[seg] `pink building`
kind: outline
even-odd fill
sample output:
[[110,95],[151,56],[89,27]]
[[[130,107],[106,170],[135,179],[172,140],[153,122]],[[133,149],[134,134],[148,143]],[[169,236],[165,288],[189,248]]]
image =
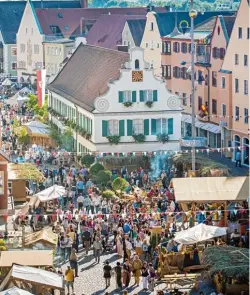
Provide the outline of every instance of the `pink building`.
[[[196,52],[195,61],[195,101],[196,123],[196,136],[207,137],[207,144],[211,147],[221,147],[230,145],[231,138],[232,118],[232,82],[230,77],[225,75],[221,69],[232,30],[235,19],[235,16],[223,16],[219,15],[209,19],[195,28],[194,35]],[[176,28],[171,34],[162,38],[162,72],[163,76],[166,80],[167,87],[174,93],[179,95],[182,100],[184,111],[182,117],[182,136],[191,136],[191,98],[190,100],[191,88],[190,62],[191,60],[191,42],[190,33],[181,34]]]

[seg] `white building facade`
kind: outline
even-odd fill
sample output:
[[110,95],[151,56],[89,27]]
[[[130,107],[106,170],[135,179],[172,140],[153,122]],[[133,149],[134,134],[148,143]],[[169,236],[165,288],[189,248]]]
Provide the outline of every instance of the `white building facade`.
[[[181,117],[182,107],[178,97],[172,95],[166,88],[164,83],[154,78],[153,70],[150,66],[144,59],[144,52],[142,48],[135,47],[130,50],[127,60],[118,70],[120,77],[109,80],[107,90],[104,94],[98,96],[93,99],[93,107],[91,111],[78,104],[75,98],[71,100],[70,95],[62,95],[62,92],[57,91],[56,86],[49,87],[49,106],[56,114],[52,115],[52,120],[60,129],[64,129],[64,124],[58,118],[62,117],[67,118],[75,123],[79,128],[73,131],[73,135],[76,142],[77,152],[86,152],[90,151],[94,152],[113,153],[141,152],[179,150],[179,141],[181,137]],[[122,54],[114,51],[105,49],[105,52],[109,50],[111,54]],[[92,46],[92,51],[104,49]],[[168,141],[164,143],[162,141],[168,135]],[[75,58],[73,54],[68,63]],[[111,144],[115,139],[116,143]],[[62,71],[67,70],[67,66]],[[86,70],[82,67],[82,71]]]

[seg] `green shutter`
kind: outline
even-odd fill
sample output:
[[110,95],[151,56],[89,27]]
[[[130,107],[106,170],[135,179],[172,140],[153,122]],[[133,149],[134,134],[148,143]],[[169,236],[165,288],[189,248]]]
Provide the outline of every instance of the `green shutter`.
[[123,103],[123,91],[119,91],[119,103]]
[[169,119],[168,120],[168,134],[173,134],[173,118]]
[[153,90],[153,101],[158,101],[157,94],[157,90]]
[[151,119],[151,135],[156,135],[156,119]]
[[125,120],[119,120],[119,136],[125,136],[125,129],[124,126],[125,128],[124,121]]
[[107,137],[108,133],[108,122],[104,120],[102,120],[102,137]]
[[145,119],[144,122],[144,135],[149,135],[149,119]]
[[136,102],[136,91],[132,91],[132,102]]
[[140,102],[144,102],[144,91],[142,90],[140,90]]
[[127,120],[127,136],[132,136],[132,129],[133,121],[131,120]]
[[90,118],[90,133],[92,136],[92,120]]

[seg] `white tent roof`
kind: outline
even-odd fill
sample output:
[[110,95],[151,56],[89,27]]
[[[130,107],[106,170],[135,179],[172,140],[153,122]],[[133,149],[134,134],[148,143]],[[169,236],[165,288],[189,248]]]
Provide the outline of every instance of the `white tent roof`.
[[50,133],[50,131],[48,125],[45,124],[39,121],[34,120],[24,124],[24,126],[28,127],[30,131],[34,134],[49,135]]
[[192,178],[172,178],[175,195],[175,200],[178,202],[197,202],[234,201],[238,201],[247,200],[249,196],[249,177],[196,177]]
[[12,81],[10,79],[6,78],[3,82],[2,85],[5,86],[11,86],[12,85]]
[[58,199],[58,198],[66,193],[65,188],[61,186],[55,185],[52,186],[36,194],[37,198],[38,197],[41,202],[46,202],[54,199]]
[[0,292],[0,295],[33,295],[33,294],[29,292],[19,288],[15,287],[8,289],[4,291]]
[[204,224],[200,224],[198,225],[193,227],[176,233],[174,240],[175,241],[181,244],[192,244],[218,237],[225,235],[226,235],[227,229],[228,228],[223,227],[209,226]]
[[[42,285],[52,287],[56,289],[63,289],[63,277],[55,273],[32,267],[17,265],[14,264],[11,269],[10,272],[5,279],[7,278],[8,277],[12,277],[13,279],[27,281],[36,284],[36,283]],[[5,283],[5,280],[4,280],[1,286]]]

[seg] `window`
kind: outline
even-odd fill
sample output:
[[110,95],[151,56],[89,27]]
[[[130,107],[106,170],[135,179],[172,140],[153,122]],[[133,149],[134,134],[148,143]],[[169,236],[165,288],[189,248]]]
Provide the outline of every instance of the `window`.
[[213,99],[212,100],[212,112],[213,114],[217,114],[217,100]]
[[239,91],[239,79],[235,78],[235,93],[238,93]]
[[160,48],[160,43],[157,43],[157,48]]
[[17,48],[15,47],[11,47],[11,54],[12,56],[16,56],[17,54]]
[[187,78],[187,69],[188,68],[184,67],[182,68],[181,69],[181,76],[185,81]]
[[25,52],[25,44],[20,44],[20,52],[23,53]]
[[163,133],[167,133],[167,119],[156,119],[156,135],[159,134]]
[[117,120],[109,120],[108,123],[108,135],[118,135],[118,131],[119,121]]
[[238,39],[242,39],[242,27],[239,27],[238,30]]
[[250,39],[250,28],[248,26],[247,31],[247,39]]
[[11,65],[11,69],[13,70],[17,70],[17,63],[16,62],[12,62]]
[[147,49],[148,47],[148,43],[146,41],[145,46]]
[[154,23],[152,21],[150,24],[150,31],[153,31],[154,29]]
[[128,41],[128,46],[130,49],[131,43],[131,41]]
[[68,26],[64,26],[64,30],[67,31],[69,30],[69,27]]
[[58,55],[58,48],[56,46],[55,51],[55,55]]
[[235,65],[239,65],[239,55],[237,54],[235,54]]
[[188,50],[187,45],[186,43],[185,43],[181,43],[181,52],[183,53],[187,53],[187,48]]
[[178,78],[176,79],[180,78],[181,69],[178,67],[174,67],[173,70],[173,77]]
[[34,54],[39,54],[39,45],[35,44],[34,47]]
[[226,82],[225,77],[221,77],[221,88],[224,89],[226,88]]
[[225,55],[225,51],[226,52],[224,48],[220,48],[220,52],[219,55],[220,59],[224,59]]
[[118,99],[119,103],[130,102],[136,102],[136,91],[124,90],[126,91],[119,91],[118,94]]
[[239,115],[240,117],[239,112],[239,108],[237,105],[235,108],[235,121],[239,121]]
[[140,69],[139,60],[137,58],[135,61],[135,69]]
[[248,80],[244,80],[244,95],[248,95]]
[[226,114],[226,104],[222,104],[222,112],[221,110],[222,116],[224,116],[225,118]]
[[216,71],[212,71],[212,85],[213,87],[217,87],[217,72]]
[[132,127],[133,125],[133,134],[137,135],[140,134],[144,134],[144,120],[142,119],[135,119],[137,120],[133,120]]
[[180,51],[180,47],[179,42],[174,42],[173,45],[173,51],[177,53]]
[[132,92],[130,91],[123,91],[123,102],[132,102]]
[[220,35],[220,26],[218,26],[217,29],[217,34]]
[[244,108],[244,123],[248,123],[248,109],[246,108]]
[[162,77],[167,79],[171,79],[171,66],[169,65],[163,65],[162,68]]
[[202,110],[201,109],[202,103],[202,97],[200,96],[198,96],[198,111]]
[[62,51],[61,48],[58,48],[58,54],[61,55],[62,55]]
[[167,41],[168,42],[163,41],[165,42],[162,42],[162,53],[165,54],[171,54],[171,42]]
[[26,28],[26,34],[28,34],[28,28]]
[[212,50],[212,56],[213,58],[217,58],[217,47],[214,47]]
[[123,42],[123,45],[127,46],[125,45],[127,45],[127,41],[125,39]]
[[151,43],[151,49],[154,49],[154,40],[152,40]]
[[248,55],[244,55],[244,66],[248,66]]
[[184,93],[182,95],[182,102],[184,106],[187,106],[187,95],[188,94]]
[[140,102],[155,101],[159,100],[158,99],[158,94],[157,90],[141,90],[139,91],[140,95]]

